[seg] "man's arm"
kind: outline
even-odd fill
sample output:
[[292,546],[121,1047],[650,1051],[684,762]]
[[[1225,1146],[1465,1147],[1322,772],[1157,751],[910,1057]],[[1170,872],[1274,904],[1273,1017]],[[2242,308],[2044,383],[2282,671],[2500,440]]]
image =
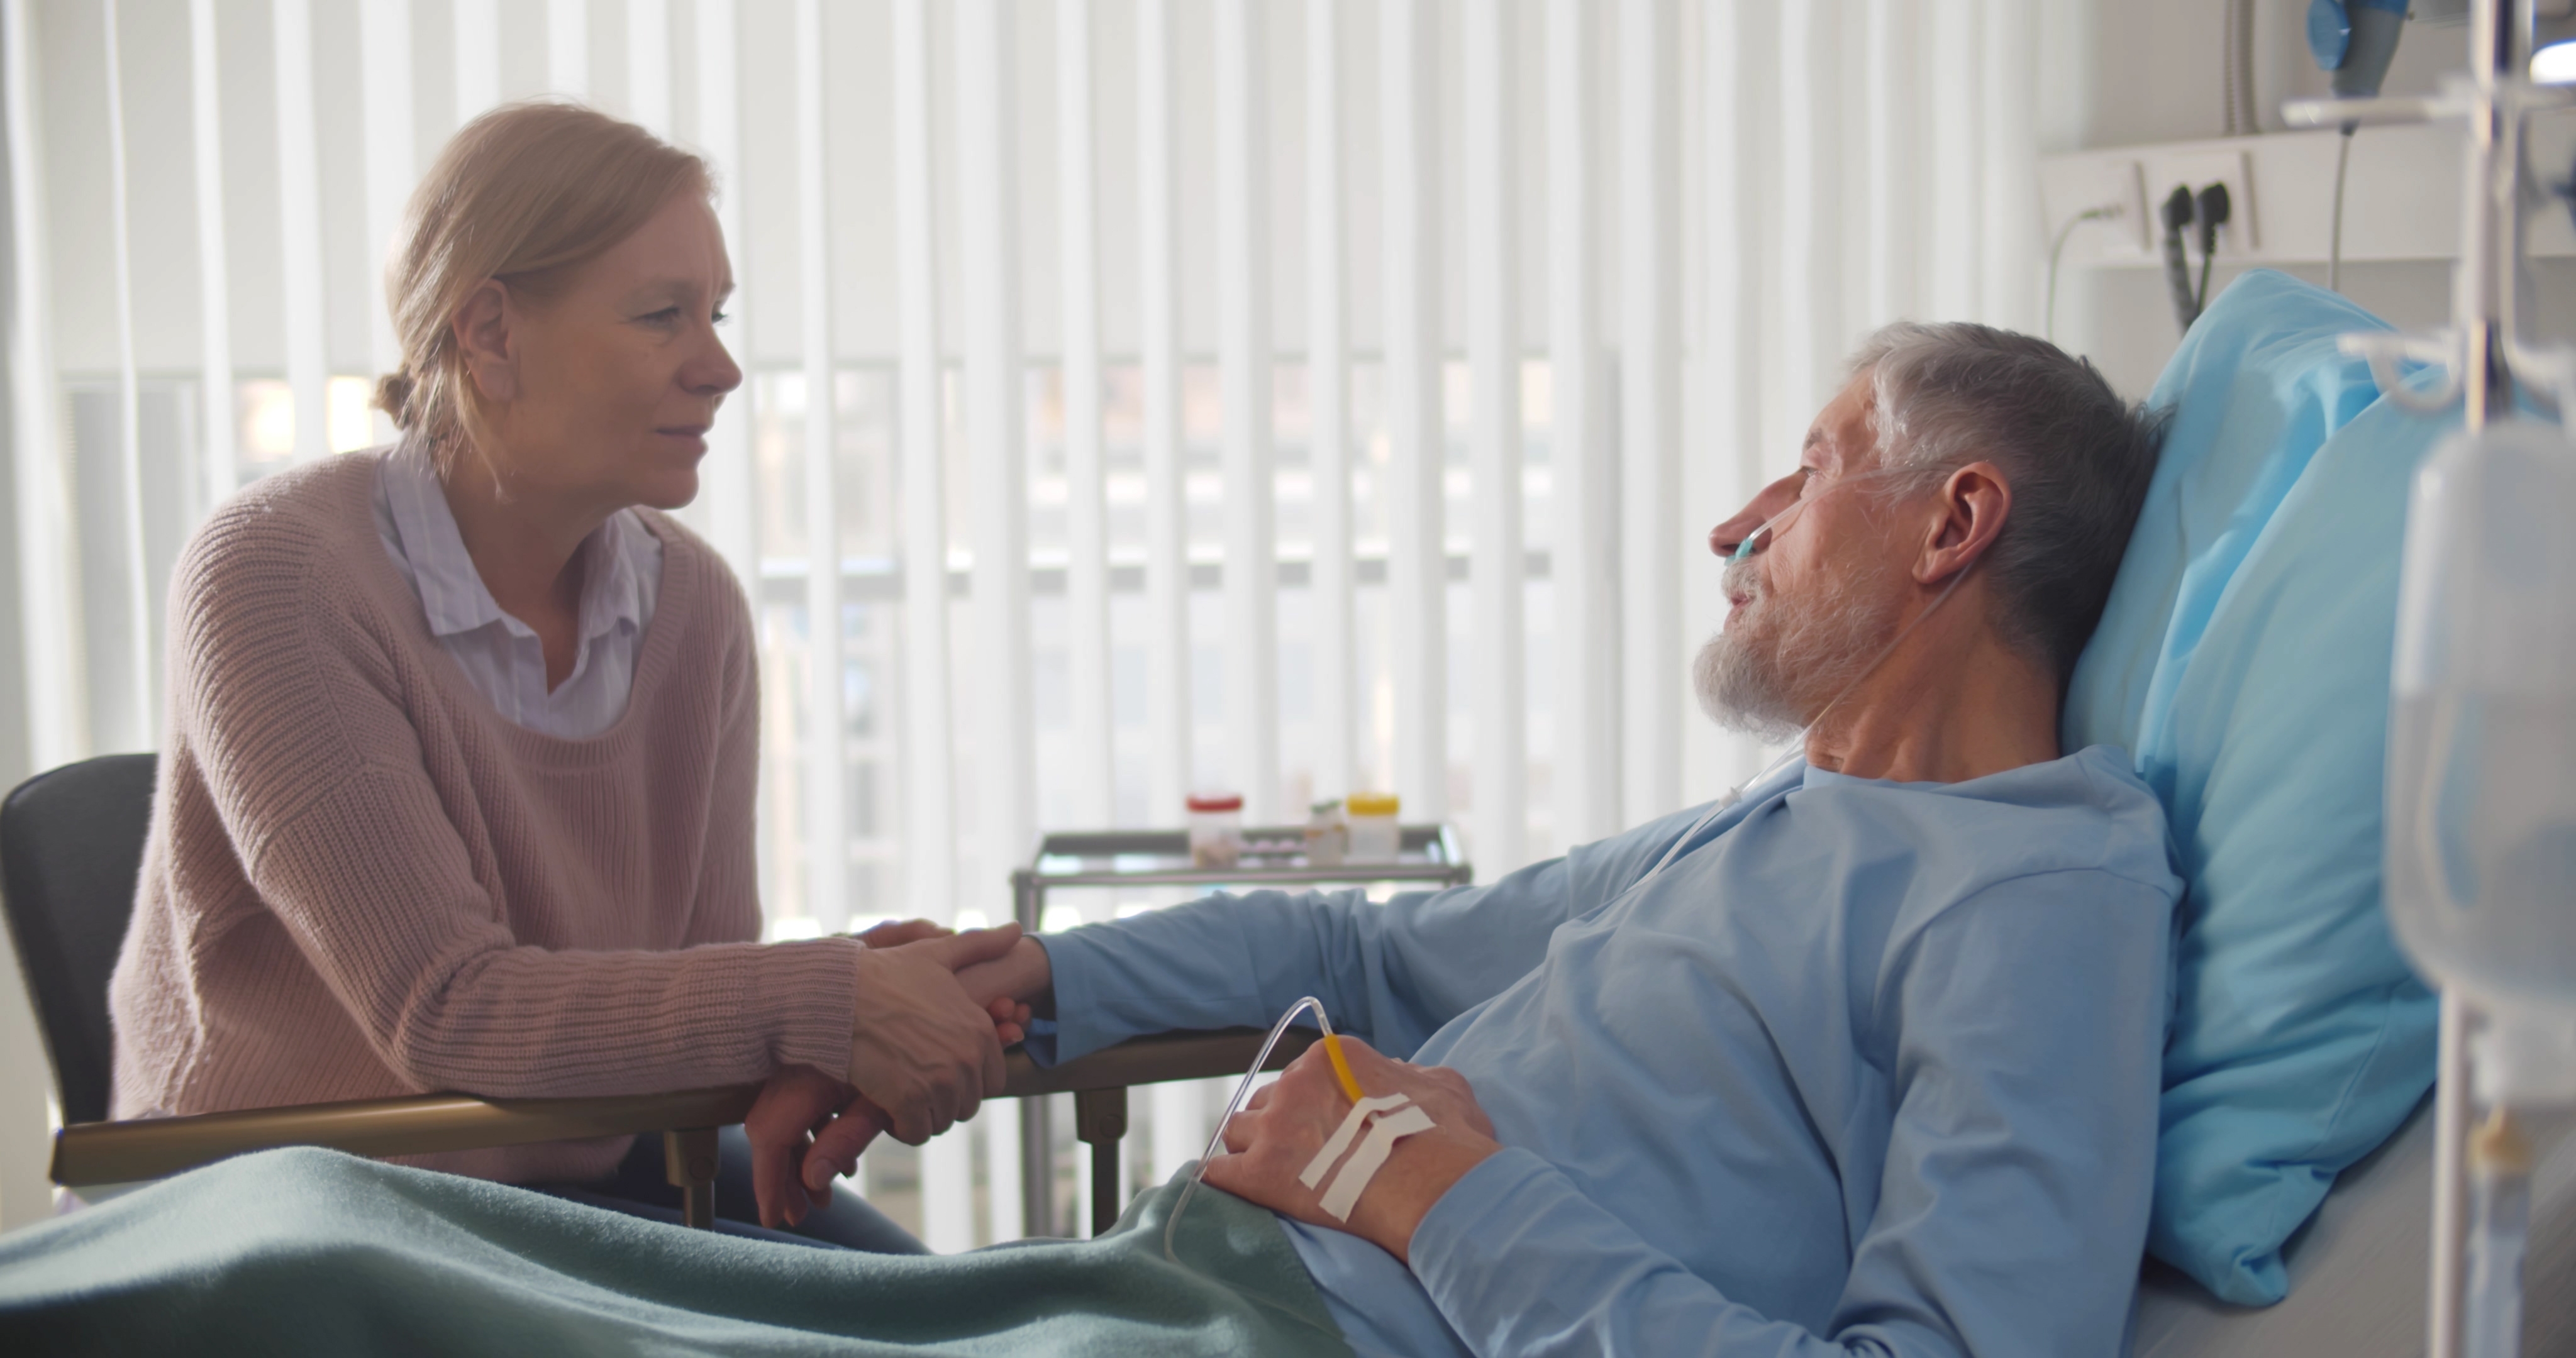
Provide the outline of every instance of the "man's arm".
[[1303,996],[1321,999],[1333,1024],[1392,1052],[1410,1053],[1450,1019],[1508,987],[1537,965],[1556,926],[1604,904],[1632,885],[1699,816],[1696,810],[1681,812],[1481,885],[1399,896],[1380,907],[1357,891],[1217,895],[1186,905],[1029,941],[999,963],[959,973],[979,1004],[1001,996],[1032,1004],[1041,1020],[1026,1046],[1033,1057],[1051,1065],[1147,1032],[1266,1025]]
[[1346,1224],[1326,1218],[1294,1175],[1348,1108],[1310,1052],[1227,1137],[1234,1154],[1211,1163],[1208,1180],[1281,1212],[1371,1238],[1410,1266],[1452,1326],[1479,1355],[1667,1353],[1989,1355],[2117,1354],[2145,1233],[2154,1146],[2170,898],[2153,888],[2087,872],[2051,874],[1998,886],[1933,920],[1883,982],[1878,1012],[1887,1050],[1853,1054],[1894,1070],[1896,1108],[1875,1212],[1855,1251],[1842,1300],[1823,1336],[1736,1303],[1587,1197],[1557,1168],[1528,1150],[1501,1147],[1434,1078],[1450,1073],[1370,1064],[1363,1083],[1413,1094],[1441,1126],[1400,1141]]

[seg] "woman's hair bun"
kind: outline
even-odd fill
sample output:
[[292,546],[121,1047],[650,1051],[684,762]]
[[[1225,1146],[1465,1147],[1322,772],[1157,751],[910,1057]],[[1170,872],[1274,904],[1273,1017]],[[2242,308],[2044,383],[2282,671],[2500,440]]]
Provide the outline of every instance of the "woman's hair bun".
[[409,407],[415,387],[414,381],[407,369],[400,369],[381,377],[376,385],[372,404],[386,413],[398,428],[409,430],[414,423]]

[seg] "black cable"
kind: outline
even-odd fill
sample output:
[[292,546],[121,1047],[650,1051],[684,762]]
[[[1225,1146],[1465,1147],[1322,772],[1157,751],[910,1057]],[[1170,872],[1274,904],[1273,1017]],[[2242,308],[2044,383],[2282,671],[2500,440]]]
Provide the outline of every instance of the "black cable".
[[2159,221],[2162,228],[2161,249],[2164,273],[2179,332],[2187,332],[2201,311],[2193,293],[2183,232],[2195,215],[2194,201],[2189,187],[2177,185],[2159,208]]
[[2204,186],[2194,200],[2194,215],[2198,225],[2198,235],[2203,261],[2199,286],[2195,296],[2195,309],[2206,309],[2207,291],[2220,230],[2231,218],[2230,196],[2224,182]]

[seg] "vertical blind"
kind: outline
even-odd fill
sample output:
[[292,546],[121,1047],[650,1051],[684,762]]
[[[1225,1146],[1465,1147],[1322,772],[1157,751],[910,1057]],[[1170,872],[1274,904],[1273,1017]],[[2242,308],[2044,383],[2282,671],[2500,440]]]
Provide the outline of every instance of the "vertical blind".
[[[1239,790],[1254,822],[1297,820],[1314,798],[1393,790],[1409,819],[1458,821],[1483,879],[1721,791],[1759,756],[1696,716],[1686,660],[1723,611],[1704,533],[1793,457],[1854,342],[1889,318],[2035,319],[2034,92],[2046,30],[2026,0],[793,0],[3,0],[11,218],[10,490],[25,711],[35,767],[159,740],[163,600],[177,547],[213,504],[269,471],[389,439],[366,394],[396,359],[380,272],[413,182],[459,123],[509,98],[578,97],[695,148],[714,164],[740,289],[728,336],[747,378],[721,414],[687,522],[716,544],[754,600],[763,681],[762,888],[772,936],[801,936],[909,914],[969,924],[1006,913],[1006,873],[1044,829],[1175,823],[1192,788]],[[989,1132],[869,1156],[872,1192],[944,1250],[1019,1234],[1013,1109],[979,1119]],[[1132,1167],[1166,1174],[1207,1134],[1204,1090],[1154,1093]],[[1150,893],[1099,893],[1049,927],[1168,904]]]

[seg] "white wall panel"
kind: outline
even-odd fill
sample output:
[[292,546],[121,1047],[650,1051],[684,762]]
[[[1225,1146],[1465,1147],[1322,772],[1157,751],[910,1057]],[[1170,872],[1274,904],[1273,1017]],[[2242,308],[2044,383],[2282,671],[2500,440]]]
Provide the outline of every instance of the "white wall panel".
[[[370,280],[380,279],[395,250],[404,207],[418,175],[414,161],[412,25],[410,0],[362,0],[360,11],[360,55],[364,65],[365,225]],[[366,293],[370,366],[375,374],[393,373],[402,365],[402,357],[380,282]],[[372,416],[377,441],[390,441],[396,433],[387,414],[377,410]]]
[[1182,479],[1179,306],[1176,253],[1178,239],[1172,21],[1170,0],[1139,0],[1137,11],[1138,260],[1141,367],[1141,454],[1146,485],[1147,721],[1149,728],[1148,823],[1177,824],[1192,781],[1190,651],[1187,606],[1186,522]]
[[273,0],[271,9],[280,224],[278,235],[285,322],[285,366],[294,401],[294,457],[307,462],[329,452],[326,403],[329,369],[326,348],[320,190],[317,159],[310,0]]
[[118,0],[104,0],[95,16],[103,29],[103,103],[109,152],[106,168],[111,205],[115,323],[117,342],[118,455],[122,463],[123,593],[126,601],[128,673],[120,695],[129,708],[121,728],[137,750],[158,747],[159,712],[154,622],[159,612],[147,564],[140,393],[134,346],[132,255],[121,50]]
[[1351,462],[1354,451],[1350,422],[1343,196],[1341,34],[1336,0],[1305,0],[1305,328],[1310,425],[1308,459],[1313,479],[1310,602],[1314,620],[1310,680],[1315,696],[1313,790],[1319,798],[1342,798],[1352,791],[1358,726],[1351,544]]
[[200,357],[199,368],[202,438],[197,515],[229,497],[237,486],[234,376],[231,344],[230,267],[226,228],[217,39],[213,0],[189,0],[189,29],[191,69],[192,163],[197,242]]
[[671,136],[672,110],[669,0],[628,0],[626,11],[626,39],[627,117],[659,135]]
[[587,100],[591,94],[589,51],[589,8],[587,0],[545,0],[547,24],[547,79],[549,92]]
[[823,0],[796,0],[799,266],[803,300],[800,330],[804,403],[801,500],[807,548],[804,574],[806,689],[804,716],[806,915],[829,928],[840,928],[848,912],[844,747],[847,726],[838,511],[839,489],[829,299],[829,225],[825,176],[828,78],[823,60]]
[[994,890],[1031,848],[1035,824],[1027,518],[1027,485],[1016,227],[1014,25],[1004,0],[961,0],[955,12],[956,101],[961,270],[964,428],[973,480],[973,605],[977,666],[975,734],[978,757],[977,817],[982,840],[977,869]]
[[455,122],[459,126],[500,102],[500,45],[499,0],[450,0],[453,31],[452,65]]
[[1243,795],[1246,823],[1272,824],[1280,811],[1271,354],[1265,60],[1262,23],[1252,0],[1217,0],[1213,11],[1220,321],[1219,348],[1223,414],[1225,657],[1225,724],[1229,737],[1228,778]]
[[1440,303],[1437,6],[1430,0],[1381,0],[1380,19],[1381,290],[1386,422],[1390,442],[1388,580],[1394,704],[1395,786],[1408,820],[1446,819],[1448,769],[1447,639],[1444,474],[1446,458],[1440,356]]
[[1677,198],[1673,180],[1672,15],[1666,0],[1622,0],[1618,18],[1618,111],[1620,251],[1620,493],[1622,505],[1623,818],[1628,824],[1673,810],[1680,799],[1681,696],[1688,690],[1681,668],[1679,585],[1689,561],[1681,555],[1677,525],[1680,512],[1675,238]]
[[1546,65],[1550,372],[1553,403],[1550,454],[1557,530],[1551,561],[1557,664],[1553,717],[1559,838],[1569,846],[1604,837],[1620,829],[1619,631],[1617,485],[1599,322],[1598,196],[1604,178],[1597,167],[1600,99],[1595,75],[1603,10],[1600,0],[1547,0]]
[[1522,372],[1517,290],[1515,29],[1509,9],[1500,4],[1465,6],[1461,20],[1468,352],[1470,369],[1473,488],[1471,674],[1474,861],[1490,880],[1518,868],[1526,860],[1527,714],[1523,617],[1526,579],[1523,527]]
[[1099,259],[1096,231],[1092,10],[1089,0],[1057,0],[1055,17],[1056,129],[1061,356],[1066,496],[1066,573],[1069,718],[1073,736],[1072,815],[1079,825],[1106,826],[1113,822],[1114,802],[1107,518],[1104,498]]
[[[734,0],[693,0],[696,71],[696,149],[709,160],[717,181],[716,214],[730,253],[735,288],[723,306],[729,316],[722,337],[738,362],[747,363],[748,322],[744,314],[750,295],[744,231],[748,186],[742,160],[738,63],[739,25]],[[754,501],[756,492],[749,445],[754,386],[748,381],[723,401],[709,434],[709,450],[700,467],[701,500],[712,542],[746,590],[758,591],[760,576]]]

